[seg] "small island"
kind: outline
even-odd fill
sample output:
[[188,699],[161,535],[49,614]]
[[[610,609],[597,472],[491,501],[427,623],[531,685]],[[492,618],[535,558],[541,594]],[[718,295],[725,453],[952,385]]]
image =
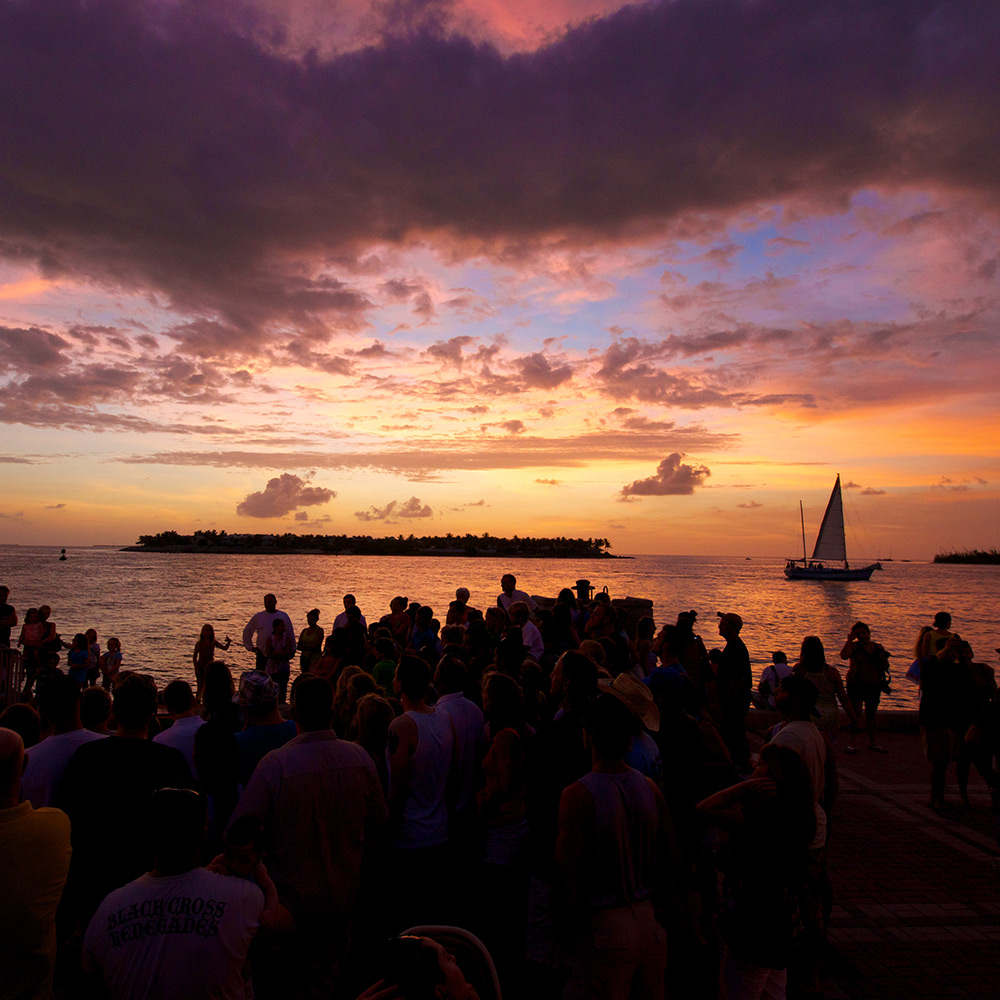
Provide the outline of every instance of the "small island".
[[286,533],[282,534],[235,534],[213,529],[186,535],[170,530],[150,535],[140,535],[136,545],[124,547],[122,551],[186,553],[313,554],[356,555],[497,557],[587,559],[620,558],[610,554],[611,542],[605,538],[536,538],[524,537],[502,538],[485,533],[481,535],[403,536],[382,537]]
[[995,548],[988,550],[966,550],[935,554],[933,563],[970,564],[990,564],[995,565],[1000,563],[1000,550]]

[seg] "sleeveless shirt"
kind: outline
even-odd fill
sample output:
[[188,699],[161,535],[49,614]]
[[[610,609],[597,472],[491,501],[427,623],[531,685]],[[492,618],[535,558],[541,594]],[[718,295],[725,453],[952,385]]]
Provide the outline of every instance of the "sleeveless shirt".
[[654,795],[647,779],[636,771],[631,769],[621,773],[589,773],[579,781],[593,798],[595,809],[594,851],[590,864],[590,904],[595,908],[624,906],[646,899],[653,894],[656,844],[659,832],[660,815]]
[[394,848],[417,849],[444,844],[448,838],[448,813],[445,793],[452,757],[453,735],[451,720],[446,711],[435,711],[431,713],[406,712],[417,726],[418,738],[416,750],[411,761],[411,771],[401,818],[391,841]]

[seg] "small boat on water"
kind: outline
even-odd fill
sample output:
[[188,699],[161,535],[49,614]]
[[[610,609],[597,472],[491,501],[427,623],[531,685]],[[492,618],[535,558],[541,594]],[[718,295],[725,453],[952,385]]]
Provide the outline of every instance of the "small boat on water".
[[[843,506],[840,477],[838,473],[819,531],[811,558],[806,557],[804,514],[800,500],[800,518],[802,526],[803,558],[788,559],[783,574],[790,580],[803,579],[837,581],[868,581],[875,569],[882,569],[878,562],[863,567],[851,568],[847,560]],[[829,562],[840,562],[843,566],[829,566]]]

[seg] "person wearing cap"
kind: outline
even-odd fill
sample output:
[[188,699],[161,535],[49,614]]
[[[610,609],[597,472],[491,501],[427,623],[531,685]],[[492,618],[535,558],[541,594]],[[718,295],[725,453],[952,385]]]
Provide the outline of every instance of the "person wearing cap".
[[738,771],[742,774],[748,773],[750,765],[750,750],[746,735],[746,716],[749,710],[752,685],[752,673],[749,653],[740,635],[744,622],[739,614],[718,611],[719,633],[727,642],[721,651],[713,650],[716,672],[715,683],[720,715],[720,732]]
[[294,722],[283,717],[278,708],[279,689],[275,681],[265,673],[255,670],[244,672],[240,678],[238,694],[232,699],[243,709],[247,722],[246,727],[235,735],[239,756],[239,783],[246,787],[259,761],[269,752],[283,746],[296,736],[297,730]]
[[136,997],[216,997],[222,1000],[243,1000],[246,992],[242,971],[265,904],[261,888],[247,879],[224,876],[201,867],[201,848],[207,813],[205,797],[191,789],[165,788],[152,794],[147,833],[156,858],[152,870],[111,893],[100,906],[89,925],[84,939],[82,959],[83,973],[104,986],[112,1000],[131,1000]]

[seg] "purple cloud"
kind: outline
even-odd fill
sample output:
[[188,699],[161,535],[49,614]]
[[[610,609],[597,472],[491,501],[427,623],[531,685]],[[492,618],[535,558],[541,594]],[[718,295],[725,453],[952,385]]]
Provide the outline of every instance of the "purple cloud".
[[696,486],[704,485],[704,480],[711,475],[710,471],[705,465],[695,466],[682,463],[682,454],[674,452],[660,462],[655,475],[632,483],[622,487],[619,496],[623,500],[630,497],[641,496],[692,495]]
[[268,481],[263,491],[249,494],[237,506],[236,511],[238,515],[260,518],[275,518],[285,516],[300,507],[324,504],[336,497],[336,492],[325,488],[308,486],[307,481],[294,474],[285,473]]
[[425,354],[440,361],[453,365],[458,368],[462,367],[464,361],[463,348],[475,342],[475,338],[467,335],[460,335],[443,342],[434,343],[424,351]]
[[548,358],[541,351],[527,356],[516,359],[514,365],[520,373],[526,387],[533,388],[553,389],[570,379],[573,373],[572,368],[568,365],[552,366]]
[[70,343],[58,335],[36,328],[28,329],[0,327],[0,356],[7,367],[28,368],[52,366],[65,363],[66,359],[62,351],[70,347]]
[[188,350],[248,352],[268,340],[268,324],[279,319],[318,332],[363,330],[369,299],[304,260],[354,261],[373,244],[402,244],[432,233],[453,233],[477,253],[559,232],[578,242],[618,236],[632,226],[793,196],[825,200],[868,186],[922,184],[970,191],[996,203],[1000,142],[993,97],[1000,89],[1000,22],[989,0],[790,1],[690,0],[633,6],[581,23],[536,50],[506,57],[495,47],[421,20],[414,30],[389,32],[377,44],[328,56],[321,47],[300,60],[282,51],[256,17],[241,17],[221,3],[42,0],[0,2],[0,89],[18,99],[0,124],[5,163],[0,189],[0,245],[7,256],[37,262],[46,274],[163,293],[175,308],[218,324],[175,331]]

